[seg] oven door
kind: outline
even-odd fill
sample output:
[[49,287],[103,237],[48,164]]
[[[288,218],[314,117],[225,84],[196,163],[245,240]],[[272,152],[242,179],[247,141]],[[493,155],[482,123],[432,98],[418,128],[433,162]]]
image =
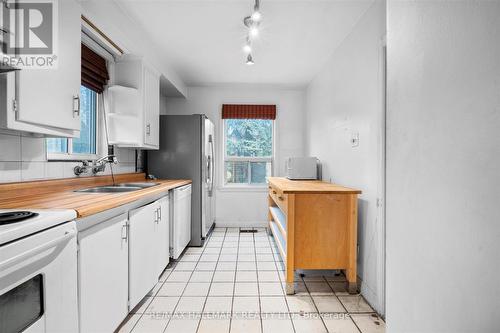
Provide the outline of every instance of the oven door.
[[0,332],[5,333],[30,332],[78,332],[77,294],[76,227],[73,221],[27,237],[0,247]]

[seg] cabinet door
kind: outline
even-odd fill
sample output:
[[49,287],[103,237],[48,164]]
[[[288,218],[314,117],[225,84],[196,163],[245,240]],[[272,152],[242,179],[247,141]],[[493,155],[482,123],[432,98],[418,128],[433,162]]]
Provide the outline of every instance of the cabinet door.
[[89,332],[113,332],[127,315],[128,311],[127,303],[128,299],[128,250],[127,227],[127,215],[124,214],[79,233],[79,251],[78,255],[79,273],[80,333]]
[[153,203],[129,212],[129,236],[130,240],[129,247],[129,309],[133,309],[142,299],[155,285],[158,281],[158,256],[157,249],[155,245],[157,236],[156,236],[158,207],[158,203]]
[[145,126],[145,134],[144,141],[146,145],[157,147],[159,146],[159,105],[160,101],[159,92],[159,78],[156,72],[146,66],[144,68],[144,104],[145,108],[144,112]]
[[169,201],[167,196],[157,201],[159,206],[159,210],[156,237],[157,235],[158,263],[158,276],[160,276],[163,271],[169,263]]
[[58,59],[58,69],[22,69],[16,73],[17,88],[16,97],[18,107],[17,120],[29,123],[73,130],[80,130],[80,117],[78,112],[74,112],[75,107],[78,103],[81,79],[81,9],[79,4],[74,0],[55,1],[58,6],[58,46],[56,50]]

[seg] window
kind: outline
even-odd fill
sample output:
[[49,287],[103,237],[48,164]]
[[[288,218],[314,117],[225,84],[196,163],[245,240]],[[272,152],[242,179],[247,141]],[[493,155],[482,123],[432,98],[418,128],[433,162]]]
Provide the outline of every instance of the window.
[[80,88],[80,120],[81,126],[79,138],[51,138],[47,139],[47,152],[50,159],[67,159],[69,158],[80,159],[92,157],[91,155],[97,154],[97,116],[98,94],[97,92],[82,85]]
[[274,116],[267,117],[258,112],[255,114],[255,108],[260,106],[237,106],[236,111],[235,110],[236,105],[223,105],[224,148],[224,184],[228,186],[241,185],[262,185],[266,183],[266,177],[271,176],[272,172],[273,154]]

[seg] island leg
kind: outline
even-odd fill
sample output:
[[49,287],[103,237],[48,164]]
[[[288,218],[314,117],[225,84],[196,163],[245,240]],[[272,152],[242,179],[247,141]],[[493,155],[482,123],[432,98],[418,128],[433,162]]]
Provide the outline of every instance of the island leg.
[[287,295],[292,295],[295,293],[294,286],[294,270],[292,265],[288,265],[287,263],[285,275],[286,273],[286,278],[285,291]]
[[294,274],[295,269],[294,262],[295,264],[294,255],[294,242],[295,238],[294,234],[295,224],[295,195],[293,194],[288,195],[287,212],[288,210],[287,219],[287,236],[286,269],[286,286],[285,290],[287,295],[292,295],[295,293],[294,286]]
[[349,227],[349,263],[348,267],[345,272],[347,280],[348,293],[353,294],[358,293],[357,286],[357,194],[351,194],[348,201],[349,209],[350,214],[348,219]]

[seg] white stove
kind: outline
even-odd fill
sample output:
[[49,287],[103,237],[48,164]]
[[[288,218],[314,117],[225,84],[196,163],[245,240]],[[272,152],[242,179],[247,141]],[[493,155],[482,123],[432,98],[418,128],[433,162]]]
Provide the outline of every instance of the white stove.
[[[75,220],[77,216],[75,210],[63,209],[56,210],[36,209],[0,209],[0,246],[13,241],[36,233],[66,222]],[[26,214],[28,213],[32,213],[32,215]]]
[[2,209],[0,215],[0,332],[78,332],[77,283],[77,245],[76,238],[77,232],[75,220],[76,212],[72,210],[6,210]]

